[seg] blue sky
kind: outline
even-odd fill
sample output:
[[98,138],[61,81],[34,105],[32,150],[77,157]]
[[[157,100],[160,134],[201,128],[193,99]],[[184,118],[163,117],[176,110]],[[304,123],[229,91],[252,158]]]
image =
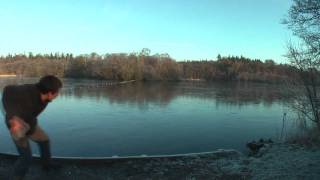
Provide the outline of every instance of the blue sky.
[[95,52],[100,54],[126,52],[138,52],[143,48],[150,48],[151,54],[158,53],[167,53],[176,60],[195,59],[215,59],[218,54],[225,56],[230,55],[235,55],[261,59],[273,59],[277,62],[287,62],[283,56],[286,52],[286,43],[291,37],[291,32],[281,23],[281,19],[285,17],[291,4],[291,0],[157,0],[86,0],[47,0],[30,0],[26,1],[10,0],[0,0],[0,21],[1,25],[0,36],[0,54],[5,55],[9,53],[38,53],[61,52],[79,54]]

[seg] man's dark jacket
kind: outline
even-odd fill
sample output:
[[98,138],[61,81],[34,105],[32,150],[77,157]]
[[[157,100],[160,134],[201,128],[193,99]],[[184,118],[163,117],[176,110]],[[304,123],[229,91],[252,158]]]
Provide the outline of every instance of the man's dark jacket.
[[33,133],[37,124],[37,116],[44,110],[48,103],[41,100],[41,94],[36,84],[25,84],[23,85],[9,85],[4,88],[2,96],[3,109],[5,113],[5,118],[8,128],[10,128],[9,125],[8,120],[14,116],[17,116],[21,118],[30,125],[30,129],[27,133],[28,136]]

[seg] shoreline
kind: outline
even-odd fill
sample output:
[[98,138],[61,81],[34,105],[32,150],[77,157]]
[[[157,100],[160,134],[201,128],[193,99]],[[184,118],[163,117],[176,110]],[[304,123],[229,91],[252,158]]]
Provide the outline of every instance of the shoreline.
[[[188,157],[201,156],[212,155],[231,154],[235,153],[239,154],[243,154],[243,153],[237,150],[233,149],[217,149],[219,150],[204,152],[190,153],[178,154],[174,154],[152,155],[147,155],[141,154],[143,155],[125,156],[118,156],[96,157],[83,157],[73,156],[69,157],[63,156],[54,156],[51,158],[55,161],[58,161],[64,163],[64,162],[69,163],[67,162],[75,163],[79,162],[84,163],[101,163],[115,161],[139,160],[162,159],[174,159]],[[0,151],[0,158],[15,159],[18,157],[18,153],[1,153]],[[35,154],[33,154],[33,159],[38,160],[40,159],[39,155]]]
[[[282,81],[277,81],[263,80],[265,81],[257,80],[234,80],[214,79],[210,80],[202,79],[185,79],[167,80],[136,80],[138,79],[130,80],[121,80],[111,79],[91,78],[86,78],[72,77],[58,76],[59,78],[64,79],[83,80],[102,81],[111,82],[109,81],[116,82],[118,83],[116,84],[124,84],[134,82],[178,82],[176,83],[183,82],[187,82],[206,83],[217,83],[221,82],[232,83],[254,83],[273,84],[280,84],[284,82]],[[33,78],[38,79],[42,77],[43,76],[26,76],[18,74],[2,74],[4,75],[0,75],[0,78],[12,77],[27,78]]]
[[[31,168],[25,179],[27,180],[40,179],[49,179],[49,175],[52,180],[69,179],[85,180],[90,179],[98,180],[107,179],[113,180],[122,179],[134,179],[138,180],[149,179],[195,179],[260,179],[316,179],[320,179],[320,146],[304,146],[295,144],[279,143],[274,143],[262,148],[255,156],[248,156],[234,150],[219,150],[211,153],[186,156],[153,158],[127,159],[118,160],[99,163],[71,162],[58,162],[62,164],[62,169],[48,174],[41,171],[38,160],[33,161]],[[0,156],[0,179],[7,179],[11,168],[15,159]]]

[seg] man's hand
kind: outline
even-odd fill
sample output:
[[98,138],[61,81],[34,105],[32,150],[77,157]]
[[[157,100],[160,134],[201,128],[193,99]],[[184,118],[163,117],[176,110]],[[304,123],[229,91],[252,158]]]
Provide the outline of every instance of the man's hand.
[[25,137],[26,133],[30,128],[30,127],[24,120],[17,116],[13,116],[9,121],[10,127],[10,132],[14,140],[18,141],[19,140],[24,137]]

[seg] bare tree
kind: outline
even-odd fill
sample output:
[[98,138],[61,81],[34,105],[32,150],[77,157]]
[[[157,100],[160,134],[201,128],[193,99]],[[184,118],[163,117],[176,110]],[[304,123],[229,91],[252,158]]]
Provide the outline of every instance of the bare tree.
[[288,13],[288,17],[283,21],[294,34],[298,39],[298,45],[294,45],[292,42],[288,43],[288,52],[287,56],[293,65],[299,70],[298,74],[299,74],[301,84],[304,88],[304,97],[300,97],[298,101],[296,101],[296,109],[301,113],[308,119],[316,123],[320,130],[320,94],[318,86],[320,81],[319,79],[320,61],[320,0],[294,0],[292,5]]

